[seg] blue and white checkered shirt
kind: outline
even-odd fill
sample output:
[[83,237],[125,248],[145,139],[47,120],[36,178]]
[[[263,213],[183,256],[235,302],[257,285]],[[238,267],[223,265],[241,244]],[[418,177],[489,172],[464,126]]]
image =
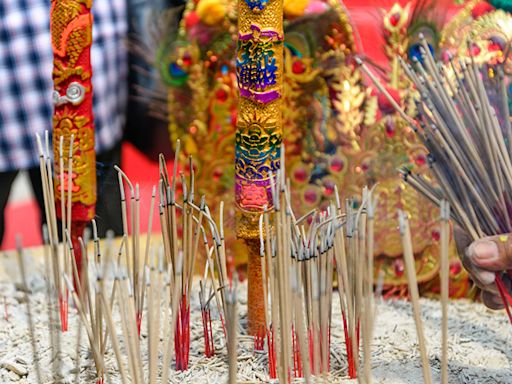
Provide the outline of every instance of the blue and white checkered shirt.
[[[52,80],[53,58],[50,36],[49,23],[50,0],[0,0],[0,172],[35,167],[38,163],[38,154],[35,139],[35,133],[44,134],[44,130],[51,130],[53,109],[52,98],[53,84]],[[91,56],[93,70],[94,108],[96,135],[96,149],[100,153],[111,148],[122,138],[128,89],[126,78],[128,70],[127,53],[127,43],[128,25],[126,0],[94,0],[93,7],[94,24],[93,29],[93,44]]]

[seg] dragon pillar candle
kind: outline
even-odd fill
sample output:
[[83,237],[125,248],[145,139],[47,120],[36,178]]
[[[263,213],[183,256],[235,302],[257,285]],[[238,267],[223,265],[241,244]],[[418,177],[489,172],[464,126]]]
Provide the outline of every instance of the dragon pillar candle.
[[237,79],[240,93],[238,108],[235,150],[235,197],[238,210],[237,225],[237,236],[245,241],[249,249],[248,276],[249,283],[248,300],[248,325],[250,334],[255,335],[265,326],[261,264],[259,258],[259,237],[258,218],[266,206],[270,210],[273,204],[270,183],[271,171],[275,174],[280,165],[280,150],[282,139],[282,82],[283,60],[283,0],[238,0],[238,38],[236,64]]
[[[55,174],[54,178],[56,206],[57,214],[70,234],[73,245],[78,270],[80,273],[81,261],[81,253],[78,237],[82,236],[85,226],[95,216],[96,190],[94,123],[92,101],[92,72],[90,54],[93,20],[91,12],[92,0],[52,0],[50,17],[51,35],[54,58],[53,78],[54,86],[53,148],[55,161]],[[68,161],[59,161],[64,152]]]

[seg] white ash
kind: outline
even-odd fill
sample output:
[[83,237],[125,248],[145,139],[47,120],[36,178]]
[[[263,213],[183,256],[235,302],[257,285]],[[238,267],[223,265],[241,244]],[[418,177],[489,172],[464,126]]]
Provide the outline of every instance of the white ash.
[[[494,312],[477,303],[462,300],[450,302],[449,315],[449,383],[512,384],[512,328],[503,312]],[[415,327],[410,303],[400,300],[379,303],[372,347],[372,366],[374,383],[405,384],[422,382],[421,364],[419,356]],[[37,383],[35,367],[33,360],[26,311],[25,294],[17,289],[15,258],[1,257],[0,269],[0,383]],[[69,318],[69,331],[61,336],[61,351],[57,360],[60,364],[60,378],[53,378],[52,363],[56,357],[51,354],[44,279],[33,261],[29,259],[31,288],[30,298],[34,320],[39,363],[41,367],[43,383],[95,383],[94,365],[85,333],[82,329],[79,359],[80,367],[77,377],[76,365],[77,317],[71,303]],[[204,356],[203,330],[197,295],[193,293],[191,307],[191,335],[190,370],[176,373],[172,364],[170,383],[225,383],[227,378],[227,355],[222,331],[216,310],[212,308],[216,354],[210,360]],[[238,346],[238,383],[269,382],[266,353],[254,352],[252,339],[246,335],[246,303],[241,299],[239,308],[240,318],[240,332]],[[421,299],[422,315],[434,382],[440,382],[441,334],[440,326],[441,310],[439,301]],[[334,294],[333,303],[332,345],[331,374],[327,381],[331,383],[349,383],[354,382],[345,378],[347,366],[342,325],[338,298]],[[108,351],[106,358],[107,372],[106,383],[120,383],[112,350]],[[147,334],[144,320],[141,331],[143,360],[147,360]],[[241,283],[239,298],[245,297],[246,285]]]

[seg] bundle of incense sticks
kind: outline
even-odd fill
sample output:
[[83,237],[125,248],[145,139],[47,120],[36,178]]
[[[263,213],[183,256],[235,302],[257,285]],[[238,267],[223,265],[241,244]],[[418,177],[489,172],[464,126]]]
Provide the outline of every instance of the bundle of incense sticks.
[[283,383],[302,376],[309,383],[312,375],[326,379],[330,369],[332,300],[334,265],[338,276],[338,292],[344,318],[347,353],[349,357],[349,375],[355,378],[359,362],[359,331],[362,326],[367,383],[371,380],[370,350],[374,318],[373,283],[373,224],[375,203],[371,191],[365,189],[358,208],[354,208],[355,201],[348,200],[344,210],[339,199],[326,210],[321,212],[313,211],[297,220],[291,208],[289,184],[285,182],[284,172],[280,171],[275,178],[271,174],[271,180],[274,209],[271,213],[266,210],[260,217],[260,250],[262,263],[266,330],[269,360],[269,377]]
[[[57,288],[58,284],[65,284],[68,292],[74,300],[78,313],[86,327],[92,353],[98,377],[96,384],[104,384],[105,365],[103,359],[105,350],[107,332],[101,333],[100,312],[96,308],[90,289],[90,284],[86,284],[89,278],[87,271],[80,280],[81,284],[77,286],[73,283],[67,273],[62,270],[62,276],[55,280],[54,268],[59,259],[50,257],[49,247],[47,242],[43,248],[44,258],[44,272],[46,284],[48,326],[50,347],[52,359],[52,378],[56,380],[63,379],[61,347],[61,332],[55,329],[54,322],[58,317],[57,310],[61,303],[57,301],[61,294]],[[33,363],[36,371],[36,379],[38,384],[46,383],[48,379],[42,377],[40,362],[40,352],[37,348],[37,344],[41,344],[36,338],[31,302],[27,281],[25,260],[20,238],[17,238],[17,252],[19,264],[20,274],[24,288],[27,310],[28,323],[31,342]],[[75,368],[76,376],[74,381],[78,383],[80,370],[81,322],[77,322],[76,354],[74,357],[76,364]],[[74,277],[78,275],[76,263],[72,267]],[[48,238],[48,231],[45,225],[43,231],[44,238]],[[69,235],[66,231],[67,240],[66,247],[71,243]],[[69,256],[73,256],[73,249],[68,247]],[[83,259],[83,268],[88,260]],[[82,250],[87,249],[83,245]],[[75,261],[74,257],[70,260]]]
[[[156,382],[160,372],[161,382],[167,382],[172,355],[170,346],[174,345],[177,370],[187,369],[190,344],[190,298],[195,261],[199,253],[206,253],[205,274],[201,282],[200,296],[205,312],[205,335],[206,353],[212,355],[215,351],[211,322],[210,303],[214,298],[225,334],[224,320],[228,314],[226,304],[227,273],[223,226],[222,203],[218,222],[213,219],[203,196],[197,206],[194,200],[194,172],[192,158],[189,162],[189,182],[181,171],[178,178],[178,150],[171,180],[168,176],[164,158],[160,157],[160,219],[162,227],[162,245],[156,254],[151,244],[151,226],[157,190],[153,187],[147,240],[142,250],[140,231],[140,210],[141,198],[138,184],[134,185],[122,170],[117,166],[122,206],[123,236],[116,259],[112,250],[112,238],[108,243],[106,257],[102,255],[95,220],[92,224],[93,256],[88,255],[87,239],[79,238],[82,265],[76,265],[75,252],[70,236],[68,219],[62,226],[64,240],[60,249],[53,193],[52,171],[46,136],[46,152],[39,137],[40,163],[48,225],[44,229],[45,245],[44,249],[47,271],[53,271],[48,278],[48,302],[50,325],[53,318],[54,297],[58,297],[61,308],[61,319],[64,325],[63,307],[67,309],[67,295],[70,294],[88,338],[97,373],[97,383],[102,384],[109,373],[104,358],[108,344],[112,346],[122,382],[142,383],[146,381],[142,357],[143,346],[140,337],[142,319],[145,318],[147,326],[147,349],[148,355],[147,382]],[[54,351],[60,351],[60,336],[51,331],[50,339]],[[121,318],[121,336],[115,326],[114,316]],[[130,203],[126,201],[125,182],[129,187]],[[60,363],[55,363],[54,377],[58,377]],[[61,139],[60,161],[63,162],[64,145]],[[72,172],[72,161],[68,161],[68,172]],[[65,167],[61,166],[61,180],[65,178],[62,173]],[[180,197],[177,192],[178,187],[182,192]],[[209,296],[204,295],[209,288]]]
[[[119,348],[119,342],[113,326],[112,314],[117,285],[113,284],[109,294],[103,280],[106,274],[108,265],[113,261],[109,258],[114,254],[111,250],[113,246],[111,240],[107,242],[106,258],[103,257],[97,230],[96,221],[92,219],[93,256],[89,257],[86,239],[79,238],[82,266],[76,265],[75,250],[69,232],[65,231],[66,242],[71,258],[73,279],[80,284],[72,284],[70,276],[64,271],[63,278],[67,286],[80,319],[79,325],[85,328],[97,375],[97,384],[105,383],[106,368],[104,358],[107,351],[108,336],[111,335],[112,343],[116,356]],[[81,328],[79,328],[77,344],[77,365],[79,369],[79,352],[78,348],[81,342]],[[123,238],[118,254],[119,261],[125,243]],[[125,373],[123,367],[119,367],[122,378]]]
[[[123,230],[123,240],[125,243],[124,252],[126,267],[129,272],[129,277],[135,302],[136,317],[136,321],[138,333],[140,335],[146,285],[146,270],[145,266],[149,266],[149,255],[151,247],[151,235],[153,218],[156,195],[156,187],[154,186],[152,191],[146,241],[144,252],[144,258],[141,257],[140,216],[140,189],[138,184],[134,185],[125,173],[118,166],[114,166],[118,173],[118,180],[120,189],[121,203],[121,210]],[[125,181],[128,186],[130,197],[129,212],[126,199],[125,186]],[[128,221],[128,211],[131,215]],[[116,262],[120,263],[120,259]]]
[[[163,245],[158,268],[150,263],[151,243],[151,236],[147,237],[143,259],[140,243],[140,197],[139,186],[133,184],[123,171],[117,167],[121,197],[123,229],[125,263],[129,272],[127,277],[134,297],[135,319],[139,336],[142,321],[145,297],[149,299],[148,308],[153,308],[156,299],[156,309],[160,306],[160,292],[155,298],[155,284],[151,278],[157,270],[166,271],[169,280],[168,284],[170,292],[179,292],[179,304],[176,311],[171,312],[176,317],[172,327],[174,334],[173,339],[176,356],[176,370],[188,370],[190,346],[190,298],[196,258],[203,248],[206,254],[205,274],[201,283],[200,298],[203,310],[205,352],[207,356],[212,356],[215,351],[211,321],[210,302],[214,297],[224,328],[224,290],[227,273],[223,227],[222,203],[219,224],[212,218],[204,196],[196,203],[194,193],[194,169],[192,159],[188,161],[188,181],[185,172],[179,171],[178,163],[180,144],[178,140],[176,147],[175,161],[171,180],[168,175],[165,159],[160,155],[159,211]],[[157,187],[152,192],[148,234],[151,230]],[[157,333],[150,333],[151,337],[150,360],[157,355],[156,338]],[[149,323],[158,325],[160,318],[157,312],[147,309]],[[130,192],[129,210],[125,192],[125,181]],[[205,290],[210,286],[210,296],[206,299]],[[171,356],[166,352],[165,358],[170,360]],[[160,277],[156,286],[161,287]]]
[[[72,271],[71,267],[72,263],[66,242],[62,241],[61,246],[59,246],[59,236],[55,200],[55,193],[59,193],[60,197],[62,217],[61,222],[61,235],[71,230],[72,182],[73,165],[72,156],[74,137],[72,134],[69,143],[64,143],[64,137],[60,136],[58,157],[60,166],[59,168],[60,190],[54,191],[52,159],[50,152],[49,134],[46,130],[44,146],[40,137],[36,135],[39,153],[40,171],[41,175],[44,203],[45,207],[46,229],[43,231],[45,244],[49,245],[52,261],[53,282],[55,282],[59,300],[61,328],[63,332],[67,331],[68,325],[68,291],[63,279],[64,272],[71,276]],[[64,197],[68,190],[67,201]],[[65,157],[67,151],[66,162],[67,167],[65,167]]]
[[[435,182],[424,176],[411,173],[407,168],[401,170],[404,180],[438,206],[442,199],[447,199],[451,207],[451,216],[454,222],[461,227],[475,240],[482,237],[512,232],[512,130],[503,64],[478,65],[469,57],[450,58],[449,64],[436,63],[424,38],[420,35],[423,57],[421,62],[417,60],[410,65],[401,60],[401,65],[419,92],[420,98],[417,103],[418,114],[415,120],[409,117],[389,94],[365,64],[358,60],[361,67],[415,132],[429,153],[428,162]],[[512,298],[504,287],[502,279],[504,272],[496,272],[496,282],[511,322],[512,316],[510,309]],[[494,239],[502,250],[499,243],[507,244],[508,236],[499,236]],[[502,63],[506,62],[507,51]],[[507,273],[512,277],[512,271]]]
[[[138,335],[134,293],[125,265],[119,263],[126,247],[125,238],[121,242],[116,261],[108,257],[112,254],[112,241],[107,242],[106,258],[102,257],[102,253],[94,219],[93,222],[94,256],[89,257],[87,244],[80,238],[82,257],[82,273],[79,286],[74,285],[69,275],[63,273],[63,279],[72,298],[79,318],[77,322],[76,375],[75,382],[79,382],[80,362],[81,328],[85,329],[97,376],[96,384],[111,382],[108,372],[113,367],[108,367],[104,357],[111,346],[114,353],[116,366],[114,367],[119,373],[122,383],[144,383],[142,352],[143,347]],[[148,261],[146,285],[148,300],[147,310],[148,326],[148,360],[147,382],[155,382],[159,368],[158,358],[161,328],[167,336],[172,335],[171,328],[174,320],[170,310],[170,303],[176,303],[173,307],[173,314],[177,312],[178,295],[170,293],[168,274],[163,268],[163,251],[157,259],[153,258]],[[45,260],[48,281],[48,310],[51,347],[54,356],[60,356],[60,341],[59,332],[54,332],[52,327],[53,305],[51,282],[49,270],[52,262],[45,251]],[[62,377],[59,358],[54,359],[53,378]],[[69,233],[65,232],[70,255],[75,256]],[[115,316],[121,320],[121,336],[114,320]],[[73,262],[73,274],[77,280],[78,266]],[[161,321],[159,316],[161,312],[165,313],[165,321]],[[164,338],[167,348],[172,343]],[[113,279],[106,278],[109,274],[113,275]],[[31,333],[33,339],[33,329]]]
[[[159,183],[160,197],[160,219],[162,231],[165,259],[171,271],[176,271],[178,255],[182,255],[183,271],[180,281],[173,280],[171,285],[179,285],[180,302],[175,331],[176,369],[181,370],[187,370],[190,345],[190,295],[194,273],[195,262],[200,251],[200,241],[202,241],[206,256],[205,275],[206,279],[202,283],[205,290],[209,278],[212,289],[212,296],[203,302],[209,306],[204,308],[204,320],[207,325],[204,330],[206,353],[211,355],[215,349],[211,337],[209,303],[211,298],[215,299],[223,327],[225,331],[224,321],[226,317],[225,306],[225,291],[227,279],[226,253],[225,248],[223,225],[223,203],[220,204],[219,222],[214,221],[203,195],[198,205],[195,199],[194,190],[195,185],[193,160],[189,157],[188,172],[189,176],[188,183],[184,172],[180,172],[181,188],[181,201],[178,202],[177,184],[180,143],[178,140],[176,148],[172,179],[169,179],[164,157],[160,155],[160,179]],[[178,229],[182,234],[181,238],[178,237]],[[218,281],[214,273],[217,269]]]

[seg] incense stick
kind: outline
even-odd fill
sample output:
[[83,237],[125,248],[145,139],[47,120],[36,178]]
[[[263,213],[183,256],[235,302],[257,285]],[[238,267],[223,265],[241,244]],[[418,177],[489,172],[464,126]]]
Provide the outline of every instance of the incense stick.
[[64,275],[64,279],[67,285],[69,291],[72,296],[75,305],[81,318],[89,339],[89,344],[91,348],[93,357],[98,375],[98,381],[103,381],[103,374],[105,373],[103,357],[101,356],[100,352],[97,347],[94,334],[94,331],[91,325],[87,320],[86,312],[82,305],[81,301],[74,289],[73,285],[71,281],[67,275]]
[[233,287],[228,294],[226,303],[229,316],[227,317],[228,340],[228,363],[229,369],[228,384],[237,384],[237,332],[238,322],[237,299],[237,294],[238,278],[236,272],[235,273]]
[[61,328],[64,332],[67,328],[67,303],[64,302],[65,285],[62,280],[62,263],[60,260],[58,245],[59,241],[58,239],[57,224],[55,209],[55,202],[51,180],[52,178],[51,163],[49,156],[49,144],[48,133],[45,131],[45,149],[44,151],[40,136],[36,133],[36,139],[39,152],[39,161],[46,220],[48,232],[48,238],[51,255],[53,276],[53,280],[58,293],[59,301]]
[[419,347],[422,364],[422,370],[425,384],[431,384],[432,382],[430,367],[426,345],[426,341],[423,330],[423,326],[421,318],[421,312],[419,300],[419,295],[416,274],[416,269],[414,259],[412,244],[408,218],[406,213],[399,211],[399,220],[400,234],[402,238],[404,261],[408,283],[409,293],[413,308],[413,313],[416,326]]
[[441,369],[441,384],[448,384],[448,312],[449,290],[449,256],[448,252],[449,242],[449,229],[450,207],[448,202],[442,200],[441,205],[441,240],[440,244],[441,258],[440,257],[441,267],[440,273],[441,291],[442,319],[442,323],[441,327],[442,331],[442,346]]
[[[59,356],[60,346],[60,333],[55,331],[54,324],[55,326],[55,319],[59,318],[55,311],[55,296],[54,292],[56,285],[54,281],[52,281],[53,267],[53,263],[48,252],[49,242],[48,226],[44,223],[42,227],[43,239],[43,252],[45,272],[46,282],[47,308],[47,315],[49,326],[49,331],[50,349],[53,356]],[[52,372],[55,377],[60,371],[60,358],[54,358],[52,365]]]
[[17,235],[16,241],[16,245],[18,264],[20,275],[21,277],[22,289],[24,293],[24,300],[26,305],[27,317],[30,335],[31,343],[33,364],[35,365],[36,372],[36,376],[38,383],[42,383],[41,369],[40,366],[37,350],[35,335],[33,318],[31,301],[28,294],[29,290],[26,273],[21,237]]

